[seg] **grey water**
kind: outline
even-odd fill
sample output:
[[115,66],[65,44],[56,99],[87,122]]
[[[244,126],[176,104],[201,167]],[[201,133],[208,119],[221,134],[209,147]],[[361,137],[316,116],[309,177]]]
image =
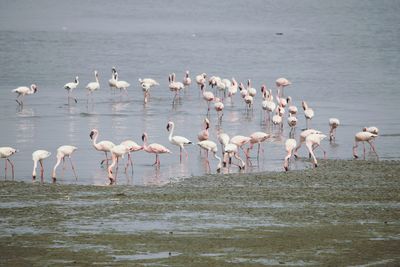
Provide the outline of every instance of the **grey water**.
[[[227,98],[221,126],[214,110],[208,115],[211,122],[210,139],[216,142],[217,130],[221,128],[230,135],[249,135],[256,130],[272,133],[273,138],[264,145],[264,153],[257,162],[255,148],[252,152],[252,164],[242,172],[281,171],[285,154],[284,143],[289,131],[286,121],[282,136],[261,123],[262,112],[260,86],[264,84],[275,92],[275,80],[280,77],[287,77],[293,84],[285,89],[299,109],[297,135],[306,126],[300,102],[305,99],[315,112],[311,126],[328,134],[328,118],[337,117],[341,122],[334,145],[325,140],[321,143],[330,159],[351,159],[354,135],[365,126],[377,126],[381,134],[376,141],[377,150],[381,160],[399,159],[400,123],[398,117],[400,53],[399,13],[400,5],[396,0],[374,1],[353,0],[349,1],[157,1],[18,1],[0,1],[0,146],[12,146],[20,151],[10,159],[14,162],[16,180],[30,182],[33,164],[30,153],[40,148],[53,152],[52,156],[44,161],[46,181],[50,181],[51,170],[55,163],[56,148],[67,144],[77,146],[78,150],[72,156],[79,178],[76,182],[69,169],[60,183],[103,184],[108,182],[106,170],[99,165],[104,155],[93,148],[89,136],[91,129],[96,128],[100,131],[99,140],[108,140],[118,143],[129,138],[140,144],[143,131],[148,133],[150,143],[157,142],[169,148],[174,154],[161,156],[161,168],[153,168],[154,156],[141,151],[133,154],[134,168],[125,176],[121,162],[117,184],[158,185],[192,176],[215,173],[217,161],[210,157],[211,171],[206,165],[204,156],[195,145],[188,147],[189,159],[179,163],[179,149],[168,143],[167,120],[175,121],[175,134],[185,136],[195,143],[208,109],[194,81],[196,75],[203,72],[225,78],[232,78],[245,83],[249,78],[258,91],[252,115],[247,114],[242,100],[237,93],[232,104]],[[172,105],[173,94],[168,90],[168,74],[174,72],[181,81],[186,70],[190,71],[193,84],[181,94],[178,104]],[[116,66],[121,80],[129,81],[128,97],[108,88],[112,65]],[[23,109],[19,108],[11,90],[19,86],[29,86],[32,82],[38,85],[38,93],[25,97]],[[151,89],[150,101],[145,106],[138,78],[155,78],[161,85]],[[94,81],[93,70],[99,70],[101,88],[93,94],[93,102],[87,103],[85,84]],[[79,102],[67,104],[67,91],[62,87],[76,76],[80,76],[80,84],[74,92]],[[292,170],[311,166],[302,148],[303,159],[292,163]],[[238,173],[237,168],[232,167],[222,172]],[[367,153],[367,159],[376,160],[373,154]],[[3,160],[0,175],[4,175]],[[322,154],[319,150],[316,155],[321,158]]]

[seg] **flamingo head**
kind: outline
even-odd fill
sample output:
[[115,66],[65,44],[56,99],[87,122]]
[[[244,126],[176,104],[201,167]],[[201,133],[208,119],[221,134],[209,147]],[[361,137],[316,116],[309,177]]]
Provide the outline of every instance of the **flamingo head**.
[[170,132],[170,128],[172,128],[173,122],[171,121],[169,121],[166,128],[168,132],[169,130]]
[[204,89],[204,84],[203,85],[202,83],[200,88],[202,92]]
[[261,88],[261,91],[263,94],[266,93],[266,89],[267,89],[265,85],[263,84]]
[[98,130],[96,129],[92,129],[89,136],[90,136],[91,139],[93,139],[93,136],[96,134],[98,134]]
[[147,138],[147,133],[143,133],[142,136],[142,141],[145,141]]
[[77,75],[75,78],[75,83],[77,83],[79,79],[79,77]]
[[34,84],[32,84],[31,87],[33,90],[35,94],[37,91],[37,86]]
[[112,74],[116,73],[116,67],[114,65],[112,68]]
[[242,91],[244,86],[243,87],[243,83],[241,81],[240,84],[238,86],[239,90]]

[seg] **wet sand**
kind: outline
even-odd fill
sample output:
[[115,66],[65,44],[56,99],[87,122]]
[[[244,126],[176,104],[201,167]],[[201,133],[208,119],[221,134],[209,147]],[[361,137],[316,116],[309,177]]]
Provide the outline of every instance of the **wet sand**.
[[308,265],[353,266],[395,266],[400,264],[400,161],[363,161],[329,160],[321,161],[319,168],[300,171],[251,174],[215,175],[188,178],[183,181],[160,187],[58,185],[7,181],[0,183],[0,237],[0,263],[4,266],[79,266],[91,264],[103,266],[118,265],[183,266],[230,266],[234,264],[245,266],[301,266]]

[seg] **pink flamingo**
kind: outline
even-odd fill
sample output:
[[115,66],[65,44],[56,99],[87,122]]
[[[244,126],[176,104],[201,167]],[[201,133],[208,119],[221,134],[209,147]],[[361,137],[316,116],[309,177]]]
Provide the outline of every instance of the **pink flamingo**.
[[168,138],[170,143],[174,145],[179,146],[180,150],[180,162],[182,162],[182,151],[184,151],[186,155],[186,159],[188,159],[188,154],[184,147],[186,145],[192,144],[192,142],[186,138],[182,136],[173,135],[174,129],[174,122],[170,121],[167,124],[167,131],[171,132],[170,133]]
[[314,129],[306,129],[300,133],[299,141],[294,151],[294,157],[297,158],[298,158],[298,154],[297,152],[300,148],[303,143],[305,143],[305,141],[308,135],[315,133],[323,134],[319,131]]
[[183,81],[183,85],[186,87],[189,87],[190,86],[192,81],[190,77],[189,76],[189,71],[187,70],[184,77]]
[[195,81],[196,79],[196,82],[201,89],[201,86],[205,86],[206,82],[207,73],[206,75],[206,73],[202,73],[202,74],[196,76]]
[[63,163],[63,170],[62,174],[64,174],[65,168],[65,157],[68,157],[69,160],[72,168],[75,179],[77,180],[78,177],[77,177],[74,166],[71,160],[71,156],[74,151],[77,150],[77,147],[68,145],[63,145],[65,146],[60,146],[57,150],[57,154],[56,156],[57,160],[56,164],[53,169],[52,175],[52,179],[55,184],[56,180],[56,170],[59,165],[61,162],[62,159]]
[[324,154],[324,159],[326,159],[326,151],[322,148],[320,144],[323,139],[327,137],[326,135],[319,133],[312,133],[306,137],[305,143],[307,148],[313,159],[314,167],[317,167],[317,160],[313,151],[318,147],[320,147]]
[[236,135],[230,139],[230,143],[232,143],[238,146],[238,148],[242,149],[242,150],[248,160],[249,156],[248,153],[244,150],[243,146],[248,143],[250,142],[251,138],[249,137],[240,135]]
[[143,147],[139,145],[135,142],[131,140],[126,140],[120,143],[120,145],[123,145],[125,146],[130,150],[126,153],[128,153],[128,161],[125,167],[125,173],[130,164],[132,168],[132,173],[133,171],[133,163],[132,159],[131,152],[136,152],[144,149],[143,148]]
[[330,118],[329,121],[330,130],[329,132],[330,138],[330,142],[335,141],[336,137],[336,131],[337,127],[341,124],[340,123],[339,119],[335,118]]
[[304,101],[302,101],[302,105],[304,112],[304,113],[306,120],[306,129],[309,129],[309,123],[314,116],[314,112],[313,109],[309,108],[308,104]]
[[160,166],[159,154],[170,153],[171,153],[170,150],[163,146],[159,144],[155,143],[153,143],[149,145],[147,143],[147,137],[148,139],[147,133],[143,133],[142,137],[143,143],[143,150],[149,153],[157,154],[156,155],[156,160],[154,164],[152,165]]
[[376,151],[375,146],[372,141],[379,135],[375,134],[374,134],[367,131],[362,131],[364,132],[358,132],[355,136],[355,143],[353,147],[353,154],[354,158],[358,158],[357,151],[358,143],[361,142],[363,143],[363,157],[365,160],[365,142],[367,142],[370,146],[373,151],[376,155],[379,160],[379,157]]
[[221,124],[223,114],[224,104],[222,103],[220,98],[218,97],[215,98],[214,109],[216,110],[218,117],[218,122],[220,122]]
[[[30,87],[30,88],[23,86],[24,87],[19,87],[15,89],[12,90],[12,92],[18,93],[16,101],[19,105],[19,106],[23,106],[23,98],[26,94],[27,95],[33,94],[37,92],[37,86],[34,84],[33,83]],[[22,97],[21,101],[17,100],[21,97],[22,95]]]
[[208,140],[209,138],[209,131],[210,123],[207,117],[206,119],[205,117],[204,122],[204,129],[199,132],[197,137],[199,141],[201,141]]
[[11,147],[0,147],[0,158],[4,158],[5,160],[5,180],[7,177],[7,162],[10,163],[12,170],[12,179],[14,179],[14,165],[9,158],[9,157],[18,152],[18,150]]
[[40,167],[41,181],[43,182],[44,169],[43,164],[43,160],[47,158],[51,155],[51,153],[45,150],[37,150],[32,153],[32,159],[34,162],[33,170],[32,175],[32,179],[35,180],[36,178],[36,171],[38,161],[40,163]]
[[217,172],[219,172],[221,170],[222,166],[222,162],[221,158],[217,156],[217,150],[218,152],[217,145],[215,142],[208,140],[203,140],[205,141],[198,142],[197,145],[201,148],[207,151],[207,163],[209,167],[208,154],[208,152],[212,152],[214,156],[219,162],[217,166]]
[[97,143],[97,139],[99,135],[99,131],[96,129],[92,129],[89,136],[93,141],[93,146],[97,151],[104,152],[105,154],[105,159],[102,160],[100,164],[101,166],[106,160],[107,168],[108,166],[108,157],[107,153],[116,145],[110,141],[106,140],[102,141]]
[[[114,184],[117,178],[118,168],[118,164],[119,158],[124,156],[124,155],[130,151],[130,147],[124,144],[120,144],[113,147],[110,152],[111,152],[112,156],[112,163],[108,168],[108,175],[110,182],[110,184]],[[112,170],[113,169],[116,164],[116,174],[114,178]],[[126,169],[128,168],[125,168],[125,172],[126,174]]]
[[179,82],[176,82],[175,77],[175,73],[173,73],[169,75],[169,87],[170,91],[175,92],[175,97],[174,95],[173,103],[175,103],[175,101],[179,93],[184,87],[183,83]]
[[289,167],[289,163],[291,156],[292,158],[293,151],[297,144],[296,140],[294,139],[287,139],[285,143],[285,147],[287,154],[284,161],[284,167],[285,171],[288,171]]
[[261,146],[261,144],[267,140],[270,136],[270,135],[263,132],[259,132],[259,131],[252,133],[250,136],[250,146],[247,150],[248,155],[251,149],[253,149],[254,144],[258,144],[257,155],[257,159],[259,158],[260,150],[260,146],[263,154],[264,153],[264,149]]
[[203,95],[203,99],[207,102],[208,108],[207,115],[209,114],[210,110],[210,106],[211,100],[212,102],[215,98],[214,95],[211,91],[207,91],[203,88],[206,86],[202,85],[201,86],[201,90]]
[[[245,167],[245,163],[240,157],[238,154],[238,149],[237,145],[230,143],[225,145],[223,153],[223,158],[224,166],[232,164],[238,166],[240,170],[244,169]],[[232,162],[232,157],[235,157],[241,163],[240,165]],[[229,158],[229,162],[228,160]]]
[[278,88],[278,97],[283,97],[284,95],[284,87],[291,85],[291,82],[285,78],[278,78],[276,81],[276,85]]

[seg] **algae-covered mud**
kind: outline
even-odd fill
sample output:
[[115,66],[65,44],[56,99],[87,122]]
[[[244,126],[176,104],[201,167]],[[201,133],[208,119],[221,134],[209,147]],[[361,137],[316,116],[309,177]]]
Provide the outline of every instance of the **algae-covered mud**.
[[306,266],[310,265],[355,266],[400,265],[400,167],[398,161],[371,162],[367,161],[321,161],[319,168],[285,173],[238,174],[195,177],[161,187],[112,186],[108,187],[70,185],[34,184],[19,182],[0,182],[0,253],[1,265],[8,266],[27,265],[45,266],[118,265],[181,266],[229,266],[233,265],[252,266]]

